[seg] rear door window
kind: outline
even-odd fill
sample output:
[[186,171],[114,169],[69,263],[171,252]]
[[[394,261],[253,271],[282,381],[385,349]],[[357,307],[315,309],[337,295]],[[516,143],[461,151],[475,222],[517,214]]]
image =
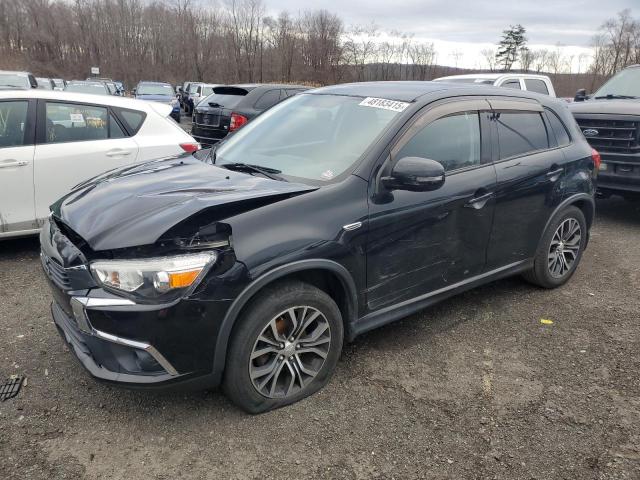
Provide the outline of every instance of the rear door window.
[[286,88],[285,93],[287,97],[293,96],[306,90],[304,89],[287,89]]
[[56,103],[46,102],[46,143],[58,143],[109,139],[108,111],[107,108],[88,105]]
[[527,90],[538,93],[549,95],[549,92],[546,84],[543,80],[537,79],[525,79],[525,85]]
[[508,80],[501,84],[502,87],[510,88],[515,89],[521,89],[520,81],[517,79],[510,79],[512,80]]
[[265,110],[271,107],[280,101],[281,95],[281,89],[273,89],[266,92],[255,102],[254,108],[258,110]]
[[21,146],[25,145],[25,127],[27,123],[27,119],[28,101],[0,101],[0,148]]
[[405,157],[418,157],[430,159],[440,162],[444,167],[446,172],[481,164],[481,143],[479,114],[475,111],[469,111],[440,118],[427,125],[408,141],[396,154],[397,159]]
[[549,148],[549,144],[547,132],[544,122],[540,113],[536,112],[526,112],[496,112],[496,120],[499,143],[500,159],[503,159],[526,154]]

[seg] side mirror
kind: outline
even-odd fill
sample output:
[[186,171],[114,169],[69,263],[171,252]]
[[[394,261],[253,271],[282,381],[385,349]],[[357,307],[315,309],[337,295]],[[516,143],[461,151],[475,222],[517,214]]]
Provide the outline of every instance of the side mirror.
[[439,189],[445,183],[445,171],[443,166],[439,162],[429,159],[417,157],[404,157],[397,161],[391,172],[390,176],[382,177],[381,182],[388,190],[403,190],[419,192],[426,191],[431,191]]
[[574,101],[577,102],[584,101],[588,98],[586,93],[586,89],[582,88],[584,89],[579,89],[576,93],[574,97]]

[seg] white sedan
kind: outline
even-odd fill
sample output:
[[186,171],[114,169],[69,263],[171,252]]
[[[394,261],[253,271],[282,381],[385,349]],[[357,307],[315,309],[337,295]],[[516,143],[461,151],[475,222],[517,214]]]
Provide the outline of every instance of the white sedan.
[[27,90],[0,90],[0,239],[35,234],[48,214],[50,205],[80,182],[113,168],[198,150],[199,144],[169,117],[172,107],[160,103],[129,99],[116,96],[102,96],[31,89]]

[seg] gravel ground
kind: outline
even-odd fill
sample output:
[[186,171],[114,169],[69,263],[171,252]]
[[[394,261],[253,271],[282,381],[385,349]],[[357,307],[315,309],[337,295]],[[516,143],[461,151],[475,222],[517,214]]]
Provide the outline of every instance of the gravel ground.
[[0,243],[0,375],[25,374],[29,381],[16,398],[0,404],[0,470],[2,478],[55,479],[237,478],[276,479],[328,478],[343,479],[393,478],[595,479],[640,479],[640,307],[640,204],[613,199],[600,202],[590,245],[573,280],[555,292],[537,289],[516,278],[485,286],[366,335],[346,347],[335,376],[325,390],[293,406],[258,416],[246,416],[217,392],[166,394],[122,390],[94,382],[63,346],[48,315],[50,297],[39,267],[37,239],[10,241]]

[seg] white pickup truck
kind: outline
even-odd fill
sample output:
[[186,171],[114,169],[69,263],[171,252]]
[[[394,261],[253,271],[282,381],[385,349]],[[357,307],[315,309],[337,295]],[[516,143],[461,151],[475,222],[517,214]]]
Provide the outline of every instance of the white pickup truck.
[[480,85],[489,85],[522,90],[530,91],[556,97],[555,91],[549,77],[544,75],[512,73],[485,73],[483,74],[473,74],[457,75],[437,78],[433,81],[439,82],[454,83],[472,83]]

